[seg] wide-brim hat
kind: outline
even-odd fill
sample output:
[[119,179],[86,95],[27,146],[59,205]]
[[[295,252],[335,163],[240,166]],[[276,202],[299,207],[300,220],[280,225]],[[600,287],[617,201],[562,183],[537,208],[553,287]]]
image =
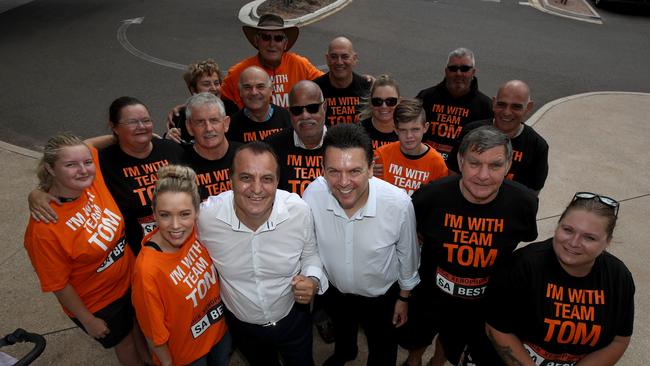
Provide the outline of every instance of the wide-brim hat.
[[249,42],[256,48],[255,43],[256,45],[255,39],[259,30],[282,30],[286,35],[288,40],[286,50],[287,52],[295,43],[299,34],[299,28],[295,26],[285,26],[283,18],[274,14],[264,14],[259,19],[257,26],[244,25],[242,28],[245,35]]

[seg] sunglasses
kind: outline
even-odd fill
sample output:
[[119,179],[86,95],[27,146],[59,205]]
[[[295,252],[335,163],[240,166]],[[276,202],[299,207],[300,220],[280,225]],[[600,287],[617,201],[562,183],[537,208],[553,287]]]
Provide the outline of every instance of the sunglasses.
[[289,111],[295,116],[300,116],[303,112],[304,109],[306,109],[308,113],[313,114],[318,113],[323,102],[319,102],[321,103],[315,103],[302,106],[291,106],[289,107]]
[[276,42],[278,43],[282,42],[286,39],[286,35],[282,34],[283,35],[277,34],[279,35],[273,35],[265,33],[258,33],[257,36],[259,38],[263,41],[268,42],[272,39]]
[[576,192],[571,202],[578,200],[589,200],[596,199],[601,203],[613,209],[614,209],[614,213],[617,218],[619,206],[619,202],[614,199],[610,197],[604,196],[589,192]]
[[378,97],[374,97],[370,99],[372,106],[379,107],[380,107],[385,103],[387,107],[392,107],[396,105],[399,99],[395,97],[391,97],[384,99]]
[[464,65],[449,65],[446,67],[448,71],[452,72],[456,72],[460,71],[464,73],[469,71],[474,68],[472,67],[474,66]]

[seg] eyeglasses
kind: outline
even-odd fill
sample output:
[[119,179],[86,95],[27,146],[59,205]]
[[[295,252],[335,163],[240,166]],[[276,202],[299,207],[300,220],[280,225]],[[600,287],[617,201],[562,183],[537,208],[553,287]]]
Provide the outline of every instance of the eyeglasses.
[[324,101],[323,102],[315,103],[302,106],[291,106],[289,107],[289,111],[295,116],[300,116],[305,108],[309,114],[314,114],[319,112],[320,108]]
[[193,126],[197,128],[206,128],[208,125],[215,126],[223,122],[225,118],[216,119],[218,118],[209,118],[211,119],[197,120],[190,119],[192,126]]
[[380,107],[385,103],[387,107],[392,107],[396,105],[399,99],[395,97],[391,97],[384,99],[377,97],[373,97],[372,99],[371,97],[371,102],[372,106],[379,107]]
[[614,199],[610,197],[604,196],[589,192],[576,192],[571,202],[578,200],[587,200],[596,199],[601,203],[613,209],[614,209],[614,214],[617,218],[619,207],[619,202]]
[[257,33],[257,37],[261,39],[263,41],[268,42],[272,40],[278,43],[282,42],[286,39],[286,35],[282,34],[279,34],[273,35],[265,33]]
[[466,65],[449,65],[446,67],[448,71],[452,72],[456,72],[460,71],[464,73],[469,71],[474,68],[472,67],[474,66]]
[[140,123],[145,126],[149,126],[153,124],[153,120],[149,118],[146,118],[138,120],[136,119],[131,119],[126,121],[120,122],[118,122],[118,124],[125,125],[129,127],[135,127]]

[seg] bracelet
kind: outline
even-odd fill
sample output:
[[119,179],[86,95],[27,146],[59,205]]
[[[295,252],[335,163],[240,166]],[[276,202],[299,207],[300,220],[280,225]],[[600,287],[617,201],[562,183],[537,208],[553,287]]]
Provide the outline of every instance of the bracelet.
[[410,301],[410,297],[405,297],[398,294],[398,300],[400,300],[400,301],[408,303]]

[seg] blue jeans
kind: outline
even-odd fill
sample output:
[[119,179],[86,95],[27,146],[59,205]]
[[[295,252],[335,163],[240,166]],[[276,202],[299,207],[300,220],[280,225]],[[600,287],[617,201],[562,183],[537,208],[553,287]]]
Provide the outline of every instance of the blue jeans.
[[230,358],[232,351],[232,338],[228,330],[223,336],[219,342],[215,344],[209,352],[205,355],[189,364],[188,366],[228,366]]

